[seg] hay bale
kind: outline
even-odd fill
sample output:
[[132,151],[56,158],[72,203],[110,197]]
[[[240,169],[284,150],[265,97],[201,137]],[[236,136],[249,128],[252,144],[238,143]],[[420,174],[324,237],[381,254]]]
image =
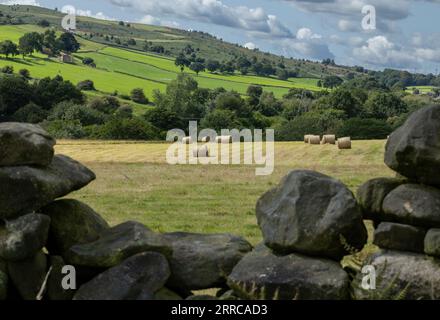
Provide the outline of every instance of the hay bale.
[[192,138],[190,137],[184,137],[182,140],[182,144],[192,144]]
[[350,149],[352,148],[352,144],[351,139],[350,137],[346,137],[342,138],[339,138],[338,141],[338,148],[341,149]]
[[314,135],[305,135],[304,137],[304,141],[305,143],[309,143],[310,136],[311,137]]
[[193,156],[196,158],[209,157],[209,150],[207,146],[201,146],[203,147],[194,148],[193,151]]
[[314,136],[310,136],[309,139],[309,143],[313,145],[319,145],[321,144],[321,140],[320,136],[318,136],[312,135]]
[[334,135],[324,135],[322,139],[322,144],[331,144],[335,145],[336,143],[336,136]]
[[205,136],[207,137],[202,137],[201,140],[201,142],[208,143],[206,142],[210,142],[211,138],[210,136]]
[[216,138],[216,142],[220,144],[228,144],[232,143],[232,136],[219,136]]

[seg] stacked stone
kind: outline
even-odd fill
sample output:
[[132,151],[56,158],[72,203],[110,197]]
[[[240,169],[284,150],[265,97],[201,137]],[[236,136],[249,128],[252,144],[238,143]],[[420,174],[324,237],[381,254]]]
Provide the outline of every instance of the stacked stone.
[[285,177],[279,185],[262,196],[258,201],[256,210],[259,225],[262,231],[264,242],[240,261],[228,278],[228,284],[239,297],[246,299],[319,300],[317,299],[333,300],[350,299],[350,281],[348,275],[341,266],[341,259],[349,253],[346,243],[358,249],[362,249],[367,239],[367,233],[357,201],[351,191],[339,181],[322,174],[311,171],[293,171]]
[[131,221],[112,227],[90,207],[79,201],[69,199],[55,200],[87,185],[95,179],[94,173],[79,163],[65,156],[54,154],[55,141],[39,126],[15,123],[1,123],[0,128],[0,299],[101,300],[122,300],[181,299],[191,295],[193,290],[226,287],[226,277],[243,257],[253,248],[245,239],[227,234],[208,235],[181,233],[159,234],[139,223]]
[[[433,106],[416,111],[404,124],[391,135],[386,147],[385,162],[389,167],[398,173],[398,179],[381,178],[370,180],[358,189],[358,198],[365,219],[373,220],[375,226],[374,243],[382,250],[371,257],[366,263],[375,267],[377,273],[378,291],[390,288],[389,296],[402,294],[406,299],[440,299],[440,260],[440,256],[440,106]],[[368,292],[359,289],[356,294],[360,298],[368,298]]]

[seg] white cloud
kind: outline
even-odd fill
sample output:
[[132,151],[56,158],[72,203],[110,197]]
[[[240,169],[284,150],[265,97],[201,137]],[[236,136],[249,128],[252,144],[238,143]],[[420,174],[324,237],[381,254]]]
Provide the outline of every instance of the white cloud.
[[313,33],[311,29],[307,28],[300,28],[297,32],[296,37],[297,39],[302,40],[306,40],[321,39],[322,37],[321,35]]
[[175,21],[164,21],[159,18],[155,17],[151,15],[144,15],[139,21],[139,23],[150,25],[164,26],[174,28],[179,27],[179,23],[178,23]]
[[296,34],[296,38],[292,39],[286,39],[281,42],[283,50],[285,55],[297,57],[302,58],[314,59],[319,60],[329,58],[334,58],[334,55],[330,51],[328,45],[324,41],[322,35],[314,33],[311,29],[307,28],[300,28]]
[[271,36],[282,37],[290,37],[292,36],[289,30],[276,16],[268,14],[260,7],[254,8],[250,8],[246,6],[230,6],[225,4],[219,0],[162,0],[159,2],[155,0],[107,0],[118,6],[132,8],[145,14],[163,17],[168,16],[184,19],[241,29],[256,33],[270,34]]
[[385,67],[402,68],[406,69],[419,66],[420,60],[411,53],[398,46],[389,40],[384,36],[376,36],[367,40],[365,45],[361,47],[353,49],[353,55],[360,60],[371,65]]
[[247,42],[249,43],[245,43],[244,46],[246,48],[250,50],[253,50],[257,48],[257,46],[252,42]]

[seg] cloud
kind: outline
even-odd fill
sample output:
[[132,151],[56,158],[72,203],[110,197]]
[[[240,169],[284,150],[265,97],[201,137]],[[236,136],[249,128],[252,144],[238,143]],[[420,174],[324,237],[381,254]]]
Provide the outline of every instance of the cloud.
[[245,43],[244,46],[246,48],[250,50],[253,50],[257,48],[257,46],[252,42],[247,42],[249,43]]
[[150,25],[164,26],[169,27],[179,27],[179,23],[178,23],[174,21],[163,21],[162,19],[155,17],[151,15],[144,15],[138,22],[140,23]]
[[148,15],[161,16],[170,16],[183,19],[213,24],[241,29],[258,34],[267,34],[276,37],[291,37],[292,35],[287,27],[274,15],[267,14],[261,7],[251,8],[244,6],[230,6],[225,4],[219,0],[162,0],[159,2],[155,0],[108,0],[113,4],[122,7],[132,8]]
[[13,4],[24,5],[41,6],[39,2],[35,0],[8,0],[4,1],[0,1],[0,4],[7,5],[15,5]]
[[281,42],[283,50],[285,55],[297,57],[304,58],[319,60],[329,58],[334,58],[334,54],[330,52],[328,45],[324,41],[322,35],[314,33],[311,29],[307,28],[300,28],[297,32],[295,38],[291,39],[286,39]]
[[367,40],[365,45],[353,49],[353,55],[362,62],[379,67],[388,67],[408,69],[408,68],[417,67],[420,65],[420,60],[412,53],[398,46],[394,43],[390,41],[384,36],[376,36]]

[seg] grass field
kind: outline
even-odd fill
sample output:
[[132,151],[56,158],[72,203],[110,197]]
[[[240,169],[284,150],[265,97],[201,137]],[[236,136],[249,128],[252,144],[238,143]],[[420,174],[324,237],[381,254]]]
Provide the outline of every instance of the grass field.
[[411,93],[414,91],[412,90],[418,89],[422,94],[426,94],[433,91],[436,87],[432,86],[411,86],[406,89],[406,92]]
[[[153,91],[157,89],[164,91],[166,84],[175,79],[180,72],[179,68],[175,66],[173,59],[122,48],[110,47],[81,38],[77,38],[81,44],[81,50],[75,54],[76,60],[75,64],[60,63],[57,59],[50,59],[40,54],[24,58],[18,56],[13,59],[0,58],[0,67],[10,65],[14,67],[15,71],[25,68],[30,71],[32,77],[37,78],[60,75],[76,84],[80,81],[88,79],[93,80],[98,91],[104,93],[112,93],[116,91],[122,94],[127,94],[134,88],[143,88],[147,96],[151,98]],[[238,74],[228,75],[214,74],[207,72],[203,72],[197,77],[194,72],[187,69],[185,72],[193,74],[201,87],[211,89],[222,87],[228,90],[234,90],[244,95],[249,85],[254,84],[263,86],[266,91],[273,92],[279,98],[286,94],[290,88],[302,88],[312,90],[320,90],[317,86],[317,79],[306,78],[290,79],[285,81],[270,77],[246,76]],[[0,41],[11,40],[17,43],[19,38],[24,34],[31,31],[44,32],[42,28],[32,25],[7,26],[0,26]],[[85,57],[90,57],[94,59],[97,65],[96,69],[84,66],[80,60]]]
[[258,198],[266,191],[276,185],[285,174],[294,169],[310,169],[319,171],[337,178],[345,183],[354,191],[364,182],[374,177],[394,175],[383,163],[384,141],[355,141],[352,150],[339,151],[335,146],[313,146],[302,143],[275,143],[275,170],[272,176],[259,177],[255,176],[255,167],[240,165],[236,166],[168,165],[165,160],[165,154],[169,145],[164,143],[104,142],[90,141],[59,141],[56,151],[74,158],[89,166],[97,175],[97,180],[84,189],[75,193],[71,196],[87,203],[100,213],[113,225],[129,220],[141,221],[156,231],[166,232],[175,231],[204,232],[226,232],[244,236],[254,244],[262,240],[255,216],[255,205]]

